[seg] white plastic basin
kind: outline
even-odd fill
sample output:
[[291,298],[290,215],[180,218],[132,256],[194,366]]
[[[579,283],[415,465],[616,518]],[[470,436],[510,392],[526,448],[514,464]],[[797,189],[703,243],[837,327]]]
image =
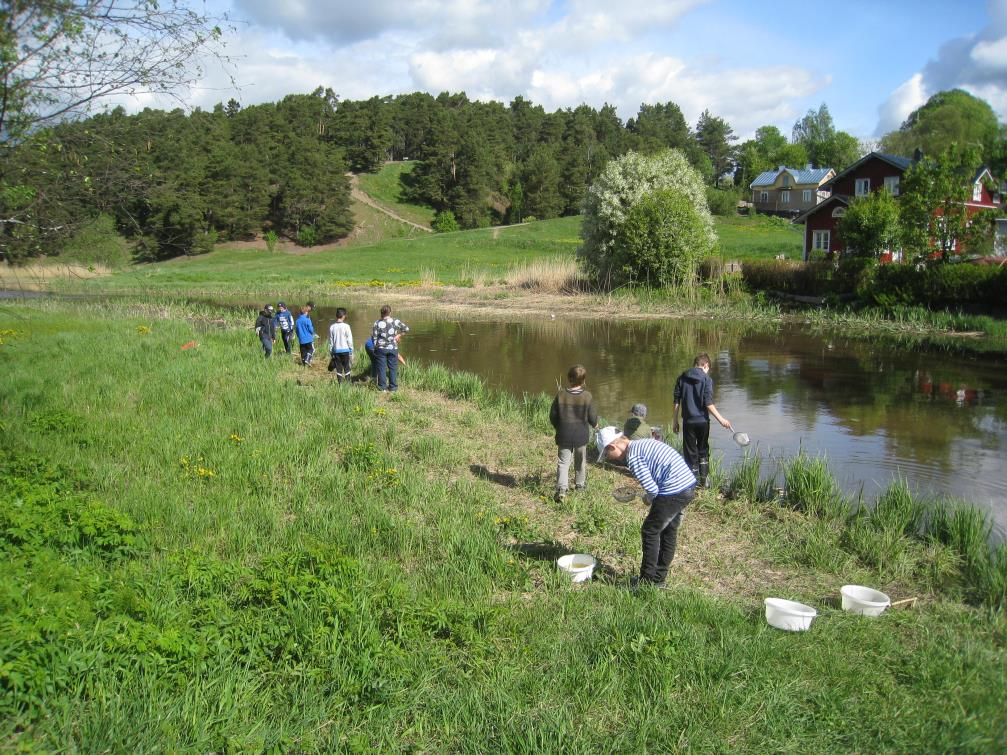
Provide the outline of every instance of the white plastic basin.
[[566,574],[570,577],[572,582],[581,582],[590,580],[596,563],[595,557],[585,554],[568,554],[557,559],[557,567],[560,572]]
[[841,588],[842,606],[844,610],[872,617],[880,615],[891,603],[889,596],[881,592],[868,587],[856,585],[845,585]]
[[805,631],[809,629],[812,621],[817,615],[816,609],[802,603],[776,598],[766,598],[764,602],[766,609],[766,620],[771,626],[788,631]]

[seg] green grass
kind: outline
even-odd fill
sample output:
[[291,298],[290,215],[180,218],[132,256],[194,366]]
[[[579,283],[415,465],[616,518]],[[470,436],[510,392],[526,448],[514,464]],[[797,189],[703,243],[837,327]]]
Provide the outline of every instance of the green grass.
[[[384,397],[279,359],[267,363],[236,314],[195,306],[122,301],[101,304],[38,302],[0,308],[0,391],[5,398],[0,443],[0,739],[9,749],[510,752],[779,751],[996,751],[1007,738],[1004,616],[939,597],[912,611],[894,611],[872,621],[833,609],[800,577],[780,585],[782,595],[817,604],[822,612],[809,634],[782,633],[765,626],[760,596],[712,589],[729,572],[713,570],[710,585],[633,593],[620,586],[638,557],[641,508],[615,503],[600,489],[557,509],[540,497],[550,482],[522,476],[528,470],[550,466],[545,398],[512,398],[486,388],[478,378],[432,369],[405,369],[401,393]],[[720,501],[704,492],[682,529],[762,532],[782,556],[821,536],[807,513]],[[562,526],[567,547],[602,554],[613,573],[581,589],[558,580],[551,558],[519,549],[514,543],[556,544]],[[476,449],[479,461],[514,472],[514,487],[468,472]],[[675,566],[715,557],[711,550],[686,539]],[[862,570],[818,573],[833,589]],[[620,476],[591,467],[589,485],[612,485]],[[949,537],[971,537],[949,524]]]
[[402,217],[420,225],[430,227],[436,212],[430,207],[408,202],[403,196],[402,176],[408,176],[416,164],[415,162],[395,162],[385,164],[375,173],[358,174],[359,187],[377,201]]
[[456,283],[471,277],[473,269],[486,269],[490,276],[503,278],[511,266],[541,259],[572,256],[579,243],[579,218],[564,218],[508,228],[479,230],[433,235],[420,234],[413,238],[385,240],[377,243],[295,255],[222,246],[210,254],[155,264],[134,266],[127,271],[85,284],[88,288],[109,291],[140,291],[232,293],[272,293],[278,291],[316,291],[377,282],[393,285],[418,285],[422,277],[446,283]]
[[383,241],[414,238],[426,234],[422,231],[402,223],[372,207],[361,202],[353,201],[351,207],[354,216],[355,228],[353,234],[346,241],[346,246],[369,246]]
[[802,453],[784,463],[785,486],[782,501],[771,494],[774,479],[761,477],[762,456],[748,453],[723,486],[726,497],[736,501],[775,511],[781,503],[796,514],[783,522],[794,531],[781,543],[776,532],[768,537],[761,531],[757,532],[772,556],[817,568],[850,572],[866,569],[867,580],[905,586],[915,584],[929,592],[945,592],[1001,612],[1007,605],[1007,545],[990,546],[991,525],[986,514],[966,502],[924,498],[913,492],[905,480],[896,480],[867,507],[862,500],[855,503],[842,495],[824,457],[813,457]]
[[[412,238],[387,238],[388,234],[406,232],[401,225],[367,208],[359,208],[370,229],[346,248],[296,255],[222,247],[209,254],[154,264],[132,266],[127,270],[99,280],[81,283],[81,287],[111,291],[141,291],[231,293],[267,293],[295,288],[299,291],[329,290],[346,285],[365,285],[378,281],[392,285],[417,284],[422,278],[455,285],[470,279],[475,271],[485,271],[489,281],[502,279],[510,267],[540,260],[573,257],[580,243],[580,217],[568,217],[505,228],[477,230],[427,236],[418,232]],[[766,226],[764,218],[717,219],[726,259],[735,259],[758,253],[755,248],[767,239],[785,238],[791,231]],[[759,241],[753,246],[744,240],[753,233]],[[373,238],[382,239],[373,243],[366,243]]]
[[754,259],[771,259],[782,253],[787,259],[800,260],[803,256],[803,226],[791,224],[783,219],[760,216],[740,216],[726,217],[716,216],[715,221],[720,244],[720,255],[726,261],[742,261]]

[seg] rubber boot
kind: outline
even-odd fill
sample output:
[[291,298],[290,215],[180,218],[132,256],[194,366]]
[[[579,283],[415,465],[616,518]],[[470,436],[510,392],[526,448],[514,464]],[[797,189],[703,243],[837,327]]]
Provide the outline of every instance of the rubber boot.
[[699,473],[697,477],[699,487],[703,488],[707,488],[707,481],[709,470],[709,461],[701,461],[699,465]]

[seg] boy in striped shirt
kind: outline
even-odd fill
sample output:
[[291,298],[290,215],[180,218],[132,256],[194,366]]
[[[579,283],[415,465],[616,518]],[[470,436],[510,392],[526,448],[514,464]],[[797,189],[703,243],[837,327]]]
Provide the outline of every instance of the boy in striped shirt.
[[649,584],[659,588],[665,588],[668,570],[675,554],[678,530],[685,508],[692,500],[695,494],[696,478],[680,454],[666,443],[653,439],[631,440],[612,426],[601,429],[597,435],[598,461],[606,460],[627,465],[646,492],[644,499],[651,506],[641,528],[642,546],[642,559],[640,575],[633,580],[633,584]]

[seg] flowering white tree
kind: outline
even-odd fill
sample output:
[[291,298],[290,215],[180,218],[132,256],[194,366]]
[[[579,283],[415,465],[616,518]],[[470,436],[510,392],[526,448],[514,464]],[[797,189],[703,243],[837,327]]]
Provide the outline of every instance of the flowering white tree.
[[[577,252],[588,274],[598,282],[610,286],[647,282],[660,285],[688,282],[683,280],[670,280],[650,274],[655,250],[652,242],[646,250],[637,250],[631,240],[642,236],[637,233],[625,234],[624,227],[633,215],[636,222],[643,216],[633,211],[642,201],[670,191],[686,201],[685,211],[691,212],[687,233],[665,234],[668,238],[675,237],[675,243],[663,246],[658,255],[686,255],[691,261],[686,264],[662,265],[663,270],[695,270],[695,263],[714,249],[717,239],[712,219],[707,204],[703,180],[679,150],[668,150],[657,155],[646,156],[631,152],[609,162],[602,173],[588,189],[583,206],[582,245]],[[649,214],[668,203],[647,201]],[[676,202],[680,214],[682,202]]]

